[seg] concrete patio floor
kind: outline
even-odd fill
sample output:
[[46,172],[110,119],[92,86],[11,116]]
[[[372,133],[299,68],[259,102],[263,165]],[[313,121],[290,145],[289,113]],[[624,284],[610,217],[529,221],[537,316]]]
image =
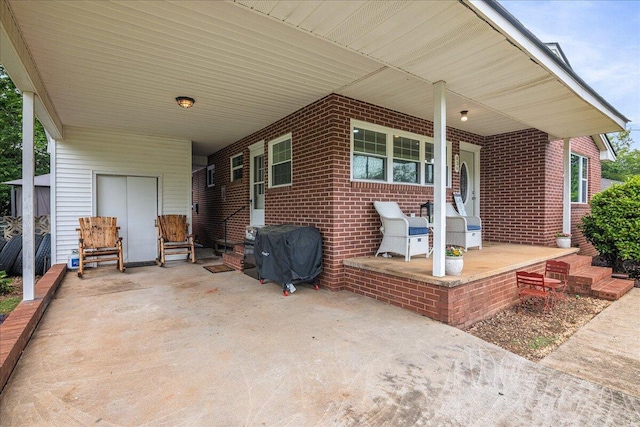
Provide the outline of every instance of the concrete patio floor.
[[194,265],[171,261],[165,268],[151,267],[129,268],[124,274],[105,267],[87,270],[84,280],[68,273],[0,397],[1,426],[45,425],[252,426],[377,426],[440,425],[463,426],[638,425],[640,421],[640,399],[528,361],[463,332],[421,316],[348,292],[332,293],[300,285],[292,296],[283,298],[280,285],[268,282],[261,286],[256,280],[237,272],[211,274],[201,267],[207,261]]

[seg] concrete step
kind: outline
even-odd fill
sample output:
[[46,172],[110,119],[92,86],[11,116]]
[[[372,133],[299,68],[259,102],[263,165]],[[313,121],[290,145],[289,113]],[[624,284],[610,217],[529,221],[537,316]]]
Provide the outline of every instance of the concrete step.
[[233,252],[223,253],[222,258],[223,264],[238,271],[243,271],[244,267],[244,255]]
[[610,278],[603,280],[592,286],[592,297],[614,301],[619,299],[633,288],[634,284],[634,280],[630,280]]

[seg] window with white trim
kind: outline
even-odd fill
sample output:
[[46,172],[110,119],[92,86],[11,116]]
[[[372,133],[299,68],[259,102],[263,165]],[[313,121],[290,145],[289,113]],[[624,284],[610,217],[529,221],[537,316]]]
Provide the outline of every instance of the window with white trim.
[[291,134],[288,134],[269,142],[269,160],[270,165],[269,182],[269,187],[287,186],[292,184],[292,163]]
[[373,180],[381,180],[386,181],[386,159],[387,153],[386,134],[357,127],[353,127],[353,160],[352,162],[354,179]]
[[571,153],[571,202],[576,203],[588,203],[588,158],[583,156]]
[[242,179],[243,169],[243,154],[241,153],[230,158],[231,176],[231,182]]
[[215,186],[215,164],[212,164],[207,166],[207,187],[211,187]]
[[[355,181],[368,181],[420,185],[434,185],[434,146],[432,138],[351,119],[351,179]],[[451,177],[451,144],[447,142],[446,159],[446,184],[450,187]]]

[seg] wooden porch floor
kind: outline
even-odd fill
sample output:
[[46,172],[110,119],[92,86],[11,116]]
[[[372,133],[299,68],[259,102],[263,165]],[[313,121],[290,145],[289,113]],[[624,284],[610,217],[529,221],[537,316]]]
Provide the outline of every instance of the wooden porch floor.
[[354,267],[402,278],[411,279],[435,285],[447,287],[453,287],[483,279],[503,273],[522,269],[541,262],[574,254],[578,252],[578,248],[565,249],[548,247],[484,242],[482,250],[470,249],[464,255],[464,268],[461,276],[452,276],[436,277],[432,276],[433,268],[433,255],[427,259],[423,256],[413,256],[410,262],[405,262],[403,257],[396,255],[392,258],[376,257],[372,256],[347,259],[343,261],[344,266]]

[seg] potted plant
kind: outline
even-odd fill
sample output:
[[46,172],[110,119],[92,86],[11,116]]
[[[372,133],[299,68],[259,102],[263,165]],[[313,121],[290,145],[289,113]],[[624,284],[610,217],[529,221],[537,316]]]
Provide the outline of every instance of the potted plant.
[[555,234],[557,246],[560,248],[570,248],[571,246],[571,235],[572,234],[568,233],[559,232]]
[[445,274],[448,275],[457,276],[461,275],[463,267],[463,249],[459,247],[454,246],[446,247],[445,258]]

